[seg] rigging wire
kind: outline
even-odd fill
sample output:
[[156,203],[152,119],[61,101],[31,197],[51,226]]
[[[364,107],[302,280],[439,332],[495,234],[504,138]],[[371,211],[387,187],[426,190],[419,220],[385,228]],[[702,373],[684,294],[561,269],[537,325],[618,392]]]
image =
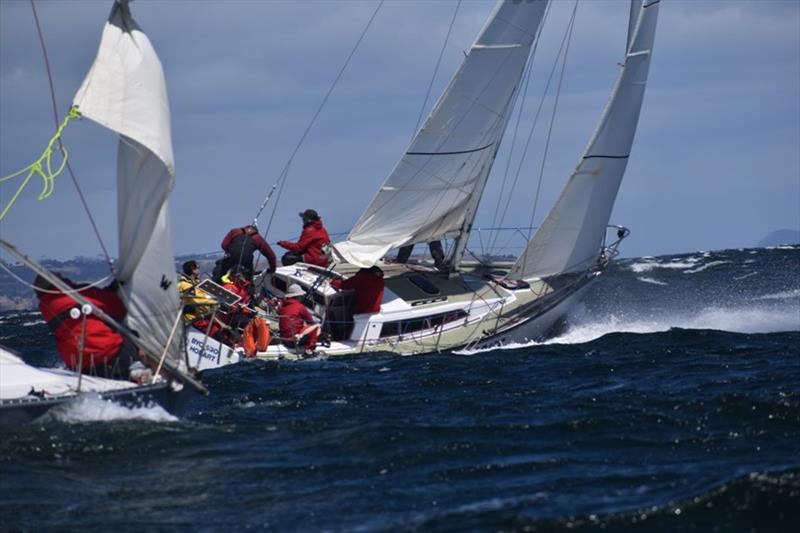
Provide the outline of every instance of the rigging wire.
[[[567,39],[563,57],[559,79],[556,91],[550,123],[547,135],[541,163],[536,192],[534,199],[534,205],[530,216],[529,227],[533,225],[534,218],[536,213],[546,161],[556,114],[566,66],[567,58],[574,26],[579,0],[576,0],[573,9],[567,32]],[[527,245],[522,257],[522,266],[527,261],[528,248]],[[531,232],[529,231],[528,239],[530,240],[531,236]]]
[[[35,5],[34,0],[30,0],[30,2],[39,39],[44,59],[49,85],[52,107],[56,128],[58,129],[60,121],[57,106],[54,85],[47,50],[44,39]],[[114,273],[113,263],[101,236],[97,225],[75,175],[68,160],[66,160],[66,166],[91,225],[102,250],[111,273]],[[60,138],[58,140],[60,150],[64,153],[67,153]]]
[[[577,0],[573,10],[573,14],[561,42],[557,55],[550,72],[548,78],[542,97],[540,101],[525,143],[525,147],[517,167],[515,175],[499,220],[492,225],[498,226],[502,226],[508,211],[513,194],[516,188],[521,172],[525,160],[540,116],[547,96],[562,53],[568,38],[571,34],[572,22],[574,18],[577,5]],[[490,248],[494,247],[500,234],[497,234],[491,244]],[[534,224],[530,223],[528,226],[532,228]]]
[[[499,195],[492,222],[492,226],[497,226],[497,218],[508,178],[512,160],[517,141],[517,137],[527,98],[533,66],[535,60],[540,38],[543,28],[546,24],[552,3],[548,3],[541,22],[539,25],[529,60],[526,65],[525,84],[512,138],[507,162]],[[495,234],[490,240],[488,249],[490,253],[494,246],[499,235]],[[509,197],[513,196],[514,186],[509,192]],[[513,184],[516,185],[516,177]],[[534,120],[534,129],[536,123]]]
[[421,108],[419,114],[414,131],[412,134],[412,139],[419,129],[422,119],[432,88],[440,67],[442,59],[458,13],[461,4],[461,0],[459,0],[456,6],[438,58],[434,70],[432,77],[430,82]]
[[306,138],[350,62],[372,24],[385,0],[381,0],[369,20],[366,26],[357,40],[326,94],[283,168],[275,185],[271,188],[267,198],[259,210],[254,218],[254,223],[256,223],[274,190],[276,185],[280,184],[275,202],[274,202],[268,223],[264,231],[264,237],[266,238],[274,218],[284,187],[290,166],[294,158],[303,144]]

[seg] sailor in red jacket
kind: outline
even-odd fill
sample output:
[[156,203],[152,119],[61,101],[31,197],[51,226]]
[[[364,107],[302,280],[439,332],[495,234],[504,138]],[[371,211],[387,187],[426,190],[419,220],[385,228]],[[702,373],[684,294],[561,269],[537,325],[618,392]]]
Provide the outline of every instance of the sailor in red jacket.
[[[314,322],[312,314],[300,299],[305,296],[305,292],[298,284],[291,284],[288,288],[279,310],[279,327],[281,340],[288,348],[295,348],[304,347],[304,355],[312,355],[316,346],[320,326]],[[302,338],[297,339],[300,334]]]
[[287,241],[278,241],[278,245],[290,251],[282,256],[282,265],[287,266],[298,262],[302,262],[327,268],[330,259],[322,250],[323,246],[330,245],[330,238],[317,212],[312,209],[308,209],[298,214],[303,219],[303,229],[299,241],[295,243]]
[[380,312],[384,289],[384,277],[383,272],[378,266],[373,266],[369,268],[362,268],[353,276],[345,280],[338,279],[331,281],[331,286],[337,289],[351,289],[355,291],[355,302],[353,308],[353,314],[368,313],[375,313]]
[[[86,318],[86,326],[83,346],[82,371],[109,378],[127,378],[130,365],[138,359],[138,350],[134,344],[96,316],[90,313]],[[35,292],[39,300],[39,308],[44,320],[47,322],[54,334],[58,352],[68,369],[77,370],[80,358],[80,348],[83,317],[75,318],[70,317],[70,311],[80,305],[70,296],[63,293],[39,275],[34,281]],[[124,319],[127,313],[125,306],[116,293],[117,287],[116,281],[104,289],[92,288],[74,283],[66,278],[62,278],[70,287],[76,289],[90,304],[103,311],[119,322]]]
[[225,256],[216,262],[212,277],[218,284],[231,267],[239,265],[245,267],[252,277],[254,262],[254,255],[256,250],[260,251],[267,259],[269,264],[269,272],[274,272],[276,268],[276,255],[269,245],[259,233],[256,225],[249,225],[244,227],[231,229],[226,235],[221,244],[221,248],[225,251]]

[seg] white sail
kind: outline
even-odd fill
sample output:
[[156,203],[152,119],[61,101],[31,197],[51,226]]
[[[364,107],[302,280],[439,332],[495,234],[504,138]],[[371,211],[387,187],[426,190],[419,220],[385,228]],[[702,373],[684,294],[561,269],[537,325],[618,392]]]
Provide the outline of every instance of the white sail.
[[463,231],[468,231],[501,139],[523,71],[547,5],[547,0],[500,1],[455,76],[403,156],[349,234],[347,240],[336,244],[335,249],[349,263],[360,266],[371,266],[393,248],[413,243],[458,236]]
[[626,60],[605,110],[584,154],[557,201],[512,268],[509,277],[516,279],[531,279],[566,272],[580,271],[590,266],[598,259],[611,212],[628,160],[642,104],[654,40],[659,0],[651,0],[642,4],[635,10]]
[[[181,309],[177,288],[168,211],[166,203],[175,181],[168,100],[162,66],[149,40],[132,18],[126,0],[117,0],[104,28],[97,56],[73,102],[83,116],[119,133],[117,176],[119,254],[116,277],[122,283],[123,293],[128,310],[128,326],[139,334],[143,341],[161,351],[167,344],[173,324]],[[181,361],[178,345],[181,336],[175,334],[169,352],[174,363]]]

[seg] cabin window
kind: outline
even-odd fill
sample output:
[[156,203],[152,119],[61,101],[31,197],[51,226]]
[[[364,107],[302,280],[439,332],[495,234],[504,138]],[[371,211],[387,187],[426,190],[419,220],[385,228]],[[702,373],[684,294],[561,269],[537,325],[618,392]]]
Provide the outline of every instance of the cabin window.
[[445,324],[465,318],[468,314],[463,310],[459,309],[454,311],[424,317],[388,322],[383,323],[380,335],[382,337],[391,337],[439,327]]
[[409,277],[410,282],[427,294],[432,295],[436,295],[440,294],[440,290],[423,276],[419,274],[414,274]]

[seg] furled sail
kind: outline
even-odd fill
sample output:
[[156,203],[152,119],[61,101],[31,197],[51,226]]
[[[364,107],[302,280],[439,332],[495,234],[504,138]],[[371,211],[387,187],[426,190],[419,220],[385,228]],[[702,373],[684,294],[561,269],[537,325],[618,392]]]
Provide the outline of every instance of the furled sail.
[[[117,188],[119,255],[116,276],[122,285],[123,296],[128,309],[128,326],[139,334],[141,340],[160,356],[167,343],[181,309],[177,288],[168,211],[166,202],[175,181],[168,100],[162,66],[149,40],[131,16],[127,0],[117,0],[105,25],[96,59],[72,102],[82,115],[118,133]],[[182,363],[179,346],[181,335],[174,335],[167,356],[176,366]]]
[[531,279],[560,273],[580,271],[590,266],[598,259],[613,205],[627,164],[642,104],[654,40],[659,0],[638,1],[639,7],[631,12],[634,18],[631,28],[626,60],[606,108],[582,158],[570,177],[559,198],[512,268],[509,277],[516,279]]
[[335,249],[347,262],[360,266],[372,266],[392,248],[413,243],[458,236],[469,228],[500,142],[524,68],[546,8],[547,0],[510,0],[499,2],[461,66],[404,154],[349,234],[347,240],[336,244]]

